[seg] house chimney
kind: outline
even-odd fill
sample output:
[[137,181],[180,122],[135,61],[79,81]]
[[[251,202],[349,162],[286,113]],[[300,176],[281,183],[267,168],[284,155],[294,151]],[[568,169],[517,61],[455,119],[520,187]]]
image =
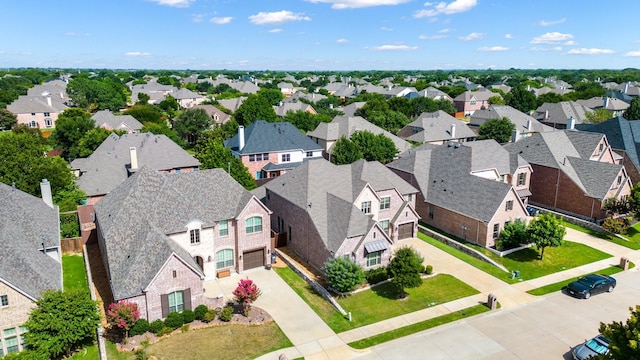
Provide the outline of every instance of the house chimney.
[[575,126],[575,121],[573,117],[571,117],[567,119],[567,123],[566,128],[569,130],[574,130]]
[[40,186],[42,198],[43,200],[49,207],[54,208],[52,197],[52,194],[50,182],[46,179],[42,179]]
[[526,129],[530,131],[532,130],[532,121],[533,120],[529,119],[527,121]]
[[514,143],[518,141],[519,135],[519,133],[517,129],[515,129],[512,131],[511,142],[513,142]]
[[452,138],[455,138],[455,124],[451,124],[450,129],[450,134]]
[[50,95],[47,95],[46,98],[48,106],[52,107],[50,106],[52,106],[52,102],[51,97]]
[[609,104],[609,97],[605,96],[604,98],[603,105],[603,109],[607,109]]
[[138,164],[137,151],[135,147],[130,147],[130,170],[137,170],[138,168]]
[[242,125],[238,127],[238,151],[240,151],[244,148],[245,144],[244,127]]
[[624,94],[627,94],[628,93],[629,83],[628,81],[626,84],[625,82],[624,89]]
[[544,119],[545,121],[548,120],[549,116],[549,112],[547,109],[545,112]]

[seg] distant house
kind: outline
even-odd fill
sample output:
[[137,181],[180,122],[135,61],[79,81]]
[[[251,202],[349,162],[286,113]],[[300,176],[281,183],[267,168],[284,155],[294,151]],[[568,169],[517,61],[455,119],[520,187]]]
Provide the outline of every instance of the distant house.
[[280,102],[280,104],[273,107],[276,114],[279,118],[282,118],[289,112],[303,111],[315,115],[317,114],[316,110],[310,105],[305,103],[299,102]]
[[323,159],[315,159],[304,163],[295,169],[267,183],[254,191],[273,212],[271,222],[273,231],[285,237],[287,246],[317,269],[321,269],[328,258],[348,257],[366,269],[387,265],[391,257],[391,245],[398,241],[416,236],[418,216],[414,209],[414,203],[417,190],[379,163],[360,160],[352,164],[337,166]]
[[363,106],[367,103],[363,101],[361,102],[354,102],[338,109],[344,113],[344,116],[350,117],[354,117],[357,110],[363,107]]
[[79,158],[72,161],[70,165],[77,177],[76,182],[79,188],[85,192],[89,199],[90,205],[97,202],[143,166],[147,165],[158,172],[175,173],[197,171],[201,163],[164,135],[155,135],[150,133],[122,134],[121,136],[112,133],[88,158]]
[[103,128],[109,130],[123,130],[130,134],[134,133],[138,133],[142,129],[143,125],[131,115],[115,115],[109,110],[102,110],[95,113],[91,118],[95,121],[96,127]]
[[506,223],[525,219],[528,215],[525,206],[529,194],[528,190],[531,168],[527,162],[517,155],[511,155],[492,139],[466,143],[451,143],[447,146],[427,144],[403,154],[400,158],[386,166],[419,190],[416,202],[416,209],[423,222],[463,239],[487,247],[493,247]]
[[616,163],[616,155],[612,150],[604,134],[566,130],[534,134],[517,142],[504,145],[509,152],[520,155],[531,164],[533,170],[530,189],[532,194],[530,198],[531,203],[588,220],[601,220],[607,216],[603,208],[606,200],[613,197],[622,198],[630,194],[631,182],[625,167]]
[[220,105],[225,108],[229,110],[233,113],[238,109],[247,98],[248,97],[237,97],[239,98],[235,98],[227,99],[217,100]]
[[368,131],[376,135],[382,134],[391,140],[399,151],[397,152],[403,152],[411,148],[411,144],[395,135],[373,124],[359,116],[349,117],[351,116],[336,116],[331,123],[320,123],[314,130],[307,133],[307,136],[316,143],[320,145],[326,155],[331,154],[335,142],[342,137],[349,139],[355,132],[362,131]]
[[306,102],[316,103],[316,102],[327,98],[327,96],[317,93],[313,92],[311,93],[307,93],[300,91],[296,91],[292,96],[284,100],[284,102],[290,102],[297,101],[301,99],[308,101]]
[[161,173],[146,166],[123,182],[95,206],[97,237],[114,301],[125,300],[138,304],[140,317],[150,321],[166,318],[169,313],[195,308],[199,304],[211,304],[214,300],[205,296],[203,281],[264,266],[272,250],[270,236],[270,211],[223,170],[214,169],[184,174]]
[[293,95],[295,91],[295,87],[291,83],[285,82],[281,82],[277,84],[277,86],[285,97],[289,97]]
[[156,105],[163,101],[167,96],[175,94],[179,90],[175,87],[170,85],[166,85],[160,84],[155,81],[150,81],[146,84],[131,85],[131,89],[132,93],[131,98],[132,103],[136,103],[138,100],[138,94],[143,93],[149,96],[148,103]]
[[206,100],[206,98],[199,94],[185,88],[181,88],[170,95],[175,98],[180,106],[183,108],[192,108],[195,106],[200,104]]
[[489,120],[507,118],[515,127],[516,134],[512,137],[512,141],[516,141],[524,137],[528,137],[538,132],[544,132],[555,131],[552,127],[543,124],[534,118],[508,105],[491,105],[488,109],[476,111],[471,115],[469,125],[474,126],[478,128]]
[[453,102],[453,98],[446,93],[436,88],[432,87],[428,87],[418,92],[420,96],[429,98],[433,100],[446,100],[452,102]]
[[556,129],[570,129],[574,128],[576,124],[580,124],[587,120],[587,114],[594,112],[589,108],[576,102],[570,101],[565,101],[557,103],[545,103],[536,109],[531,116],[540,122]]
[[577,103],[585,106],[593,110],[605,110],[609,114],[611,118],[621,116],[626,109],[631,105],[624,101],[614,98],[606,97],[593,97],[589,99],[583,100],[582,99],[576,100]]
[[7,106],[7,110],[16,115],[17,120],[17,124],[23,124],[33,128],[38,128],[43,129],[55,127],[55,123],[59,115],[68,108],[68,100],[45,91],[41,94],[37,95],[24,95],[20,97]]
[[322,148],[303,134],[294,126],[287,122],[270,123],[263,120],[258,120],[245,127],[239,126],[238,133],[229,139],[225,140],[225,146],[231,149],[232,153],[241,160],[255,179],[268,179],[280,176],[310,159],[322,157]]
[[0,264],[0,355],[15,353],[25,349],[23,338],[28,329],[22,325],[28,320],[30,311],[36,306],[35,302],[46,290],[61,290],[63,286],[60,241],[59,210],[53,204],[49,182],[45,180],[41,183],[42,200],[8,185],[0,183],[0,245],[3,249]]
[[489,97],[496,96],[500,97],[500,94],[496,93],[490,91],[485,89],[482,89],[477,91],[466,91],[454,98],[453,102],[457,112],[462,113],[466,116],[472,115],[475,111],[479,110],[483,110],[489,107]]
[[225,123],[231,119],[231,115],[228,114],[223,111],[212,105],[195,105],[193,108],[197,109],[200,108],[205,110],[215,124],[220,124],[220,125]]
[[476,138],[476,134],[462,121],[448,114],[441,110],[434,112],[421,114],[417,119],[403,127],[398,133],[398,137],[402,138],[406,140],[420,143],[441,144],[445,144],[451,141],[460,142],[472,141]]

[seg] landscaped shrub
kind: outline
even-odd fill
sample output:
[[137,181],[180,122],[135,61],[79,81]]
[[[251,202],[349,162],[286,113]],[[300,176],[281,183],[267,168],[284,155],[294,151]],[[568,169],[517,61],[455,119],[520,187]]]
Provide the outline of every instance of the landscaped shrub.
[[157,335],[165,326],[164,322],[162,320],[158,319],[149,324],[149,331]]
[[624,220],[620,218],[606,218],[603,223],[602,226],[605,230],[614,234],[618,234],[626,232],[628,226],[625,220]]
[[183,333],[189,331],[190,327],[190,324],[187,323],[187,324],[182,325],[180,329],[181,329],[181,333],[182,331]]
[[209,309],[205,314],[201,320],[207,323],[216,319],[217,313],[215,310],[211,309]]
[[525,222],[520,220],[516,220],[516,221],[505,224],[504,228],[500,234],[499,238],[496,242],[496,249],[500,251],[511,249],[519,246],[524,243],[527,243],[527,226]]
[[165,325],[173,329],[177,329],[178,328],[184,324],[184,319],[182,313],[176,312],[171,312],[166,318],[164,322]]
[[165,326],[155,335],[160,336],[166,335],[172,333],[174,329],[170,327],[166,326]]
[[386,280],[389,278],[389,275],[386,267],[380,267],[366,271],[366,280],[369,284],[373,285]]
[[193,322],[195,319],[195,314],[192,310],[186,309],[182,311],[183,321],[184,324],[187,324]]
[[209,309],[206,305],[202,304],[202,305],[197,306],[194,311],[195,319],[199,320],[203,320],[205,315],[209,310]]
[[140,319],[136,321],[136,322],[131,328],[129,332],[130,336],[140,335],[150,331],[150,326],[149,322],[145,319]]
[[223,321],[228,322],[232,319],[233,311],[233,307],[231,306],[225,306],[221,312],[219,316],[219,319]]
[[431,265],[427,265],[426,264],[424,273],[428,275],[432,274],[433,272],[433,266]]
[[361,267],[348,257],[340,257],[336,258],[331,258],[324,263],[324,270],[326,279],[330,286],[337,291],[343,293],[347,293],[353,291],[356,287],[364,282],[365,278],[364,273]]

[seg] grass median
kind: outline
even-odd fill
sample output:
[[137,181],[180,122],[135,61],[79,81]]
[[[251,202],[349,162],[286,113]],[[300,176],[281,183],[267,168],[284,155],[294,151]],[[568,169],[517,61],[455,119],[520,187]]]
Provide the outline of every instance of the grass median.
[[[577,280],[580,276],[561,281],[556,283],[550,284],[534,289],[527,291],[530,295],[540,296],[564,289],[570,282]],[[605,268],[599,271],[593,273],[608,275],[612,275],[623,271],[623,269],[618,266],[610,266],[612,267]],[[628,268],[633,268],[636,264],[630,263]]]

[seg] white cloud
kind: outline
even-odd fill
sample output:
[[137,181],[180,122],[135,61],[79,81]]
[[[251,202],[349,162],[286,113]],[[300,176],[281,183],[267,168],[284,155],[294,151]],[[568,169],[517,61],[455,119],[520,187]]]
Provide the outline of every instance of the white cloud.
[[267,32],[271,33],[279,33],[283,31],[283,29],[277,28],[276,29],[272,29]]
[[172,7],[178,7],[180,8],[189,7],[191,3],[192,3],[196,0],[148,0],[146,1],[154,2],[160,5],[164,5]]
[[199,23],[203,21],[205,17],[205,14],[196,14],[192,15],[192,22],[197,23]]
[[233,19],[233,17],[214,17],[209,20],[209,21],[216,24],[226,24],[230,23]]
[[341,39],[337,39],[336,42],[338,43],[345,44],[343,43],[348,43],[349,41],[348,39],[340,38]]
[[628,52],[623,56],[630,57],[640,57],[640,50],[636,50],[638,51],[632,51]]
[[561,18],[563,19],[547,21],[546,20],[542,20],[538,22],[538,25],[544,27],[556,25],[563,23],[566,21],[566,18]]
[[509,49],[508,47],[496,46],[492,46],[494,47],[481,47],[477,49],[478,51],[489,52],[498,52],[510,50]]
[[511,34],[508,33],[503,36],[507,39],[512,39],[515,37]]
[[393,29],[388,27],[381,27],[380,29],[384,31],[393,31]]
[[123,55],[127,56],[138,57],[147,57],[152,55],[151,53],[145,52],[127,52]]
[[417,46],[411,47],[412,46],[402,45],[383,45],[379,46],[373,47],[368,47],[369,50],[380,51],[408,51],[417,50],[418,48]]
[[534,51],[561,51],[563,48],[561,46],[557,46],[555,47],[533,47],[529,50]]
[[284,11],[272,12],[260,12],[257,14],[249,16],[249,20],[253,23],[258,25],[273,24],[280,24],[288,22],[297,21],[310,21],[311,18],[300,13],[294,13],[290,11],[282,10]]
[[469,41],[481,39],[486,35],[483,33],[482,33],[473,32],[466,36],[459,37],[459,39],[465,41]]
[[434,40],[447,38],[449,36],[443,35],[421,35],[420,34],[419,39],[424,40]]
[[437,32],[443,34],[452,32],[454,30],[447,28],[445,28],[440,30]]
[[413,15],[415,18],[432,17],[442,14],[449,15],[457,13],[465,12],[470,10],[477,5],[477,0],[455,0],[451,3],[441,2],[435,4],[427,2],[423,5],[429,9],[427,9],[416,11]]
[[544,44],[573,43],[572,38],[573,40],[573,34],[568,34],[557,32],[549,32],[534,38],[529,42],[532,44]]
[[397,5],[405,3],[412,1],[413,0],[305,0],[312,3],[327,3],[332,4],[331,8],[336,9],[361,8],[380,6],[389,5]]
[[614,52],[615,51],[609,49],[587,48],[575,48],[577,49],[572,49],[568,51],[568,54],[587,55],[594,55],[609,54],[613,54]]

